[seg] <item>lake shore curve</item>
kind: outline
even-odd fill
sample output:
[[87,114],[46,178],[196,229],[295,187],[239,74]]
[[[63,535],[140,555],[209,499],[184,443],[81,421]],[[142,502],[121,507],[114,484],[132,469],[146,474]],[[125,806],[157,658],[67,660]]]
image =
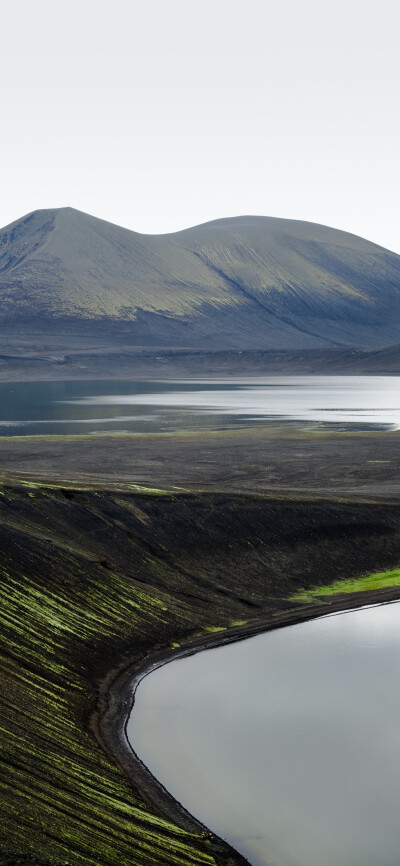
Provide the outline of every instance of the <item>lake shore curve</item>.
[[[150,654],[140,661],[130,662],[125,660],[122,664],[110,670],[100,685],[100,698],[98,707],[91,719],[90,726],[100,745],[111,759],[118,764],[123,773],[135,786],[145,801],[168,819],[189,832],[199,833],[210,832],[208,828],[189,812],[182,803],[178,802],[154,776],[136,753],[127,736],[127,724],[135,702],[135,695],[140,682],[158,667],[193,654],[243,640],[265,632],[358,608],[378,606],[400,601],[400,586],[386,589],[350,593],[312,603],[303,604],[296,609],[283,608],[255,622],[218,631],[207,636],[195,637],[176,648]],[[249,861],[236,851],[224,840],[214,835],[210,845],[210,852],[219,866],[245,866]]]

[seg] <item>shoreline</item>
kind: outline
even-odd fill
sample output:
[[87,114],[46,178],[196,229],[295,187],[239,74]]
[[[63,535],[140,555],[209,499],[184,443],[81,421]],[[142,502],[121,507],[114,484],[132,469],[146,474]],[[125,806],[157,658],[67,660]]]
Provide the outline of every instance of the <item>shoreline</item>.
[[156,778],[136,753],[127,736],[127,724],[135,702],[135,695],[140,682],[156,668],[181,658],[250,638],[265,632],[360,608],[400,602],[400,586],[386,589],[365,591],[335,596],[333,601],[322,600],[318,602],[304,604],[297,609],[290,608],[279,610],[255,622],[222,630],[206,637],[196,636],[179,647],[148,655],[139,661],[124,662],[119,666],[110,670],[100,684],[100,697],[97,708],[90,720],[90,728],[103,750],[118,766],[148,804],[156,808],[159,813],[187,831],[196,833],[211,832],[214,839],[210,844],[210,852],[219,866],[245,866],[249,861],[195,817],[178,801],[169,792]]
[[0,382],[114,379],[197,377],[285,375],[361,375],[400,376],[400,344],[369,347],[352,346],[331,348],[275,349],[235,347],[220,349],[196,346],[135,345],[117,340],[112,336],[97,339],[67,334],[18,335],[13,333],[3,340],[0,357]]
[[350,378],[400,378],[400,369],[386,372],[382,370],[362,372],[349,370],[303,371],[297,372],[291,369],[241,372],[230,372],[214,370],[202,372],[198,371],[186,373],[179,370],[171,371],[155,370],[151,372],[132,371],[119,374],[103,372],[90,372],[86,374],[72,373],[59,376],[45,374],[41,377],[34,371],[20,377],[13,373],[3,376],[0,366],[0,385],[20,385],[36,384],[61,384],[65,382],[136,382],[180,382],[186,380],[190,382],[216,382],[229,383],[236,380],[246,382],[253,379],[294,378],[308,377],[319,378],[333,378],[337,377]]

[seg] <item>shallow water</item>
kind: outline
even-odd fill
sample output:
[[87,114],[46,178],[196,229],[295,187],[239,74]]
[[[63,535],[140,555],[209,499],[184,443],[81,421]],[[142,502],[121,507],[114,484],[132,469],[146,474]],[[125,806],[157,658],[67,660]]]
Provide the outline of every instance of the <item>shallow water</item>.
[[285,628],[170,663],[154,671],[140,683],[127,731],[135,751],[166,788],[194,815],[223,837],[257,866],[399,866],[400,837],[399,803],[400,799],[400,603],[339,614]]
[[227,380],[44,382],[0,384],[0,435],[75,434],[109,432],[168,432],[176,429],[191,430],[203,427],[224,428],[268,421],[291,422],[301,421],[361,428],[367,426],[389,428],[400,428],[400,377],[340,376],[277,376],[240,379],[231,377]]

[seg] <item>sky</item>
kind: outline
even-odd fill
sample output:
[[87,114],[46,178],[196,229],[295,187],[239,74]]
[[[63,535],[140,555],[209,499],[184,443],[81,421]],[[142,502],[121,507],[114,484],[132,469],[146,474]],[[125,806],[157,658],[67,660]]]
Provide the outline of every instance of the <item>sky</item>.
[[220,217],[254,214],[313,221],[352,232],[400,253],[400,114],[399,110],[400,58],[395,2],[296,0],[241,0],[148,0],[140,3],[135,0],[50,0],[20,0],[2,6],[0,145],[1,167],[0,226],[4,226],[35,209],[70,206],[139,232],[164,234]]

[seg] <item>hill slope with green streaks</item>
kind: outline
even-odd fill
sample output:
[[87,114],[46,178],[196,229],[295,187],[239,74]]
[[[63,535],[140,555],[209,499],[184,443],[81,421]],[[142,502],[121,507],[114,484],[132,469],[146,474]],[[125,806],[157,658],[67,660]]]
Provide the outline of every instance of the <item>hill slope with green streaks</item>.
[[[300,588],[329,583],[339,574],[348,579],[367,571],[389,569],[400,561],[400,510],[398,505],[283,501],[231,494],[141,494],[45,487],[30,483],[0,488],[0,670],[2,681],[0,740],[0,851],[20,852],[25,863],[45,861],[72,866],[236,866],[243,861],[215,851],[197,834],[177,827],[148,805],[102,752],[90,728],[90,717],[97,703],[99,684],[117,663],[144,659],[149,654],[186,641],[194,635],[214,635],[239,623],[263,622],[263,616],[297,607],[287,598]],[[15,861],[2,853],[2,863]]]

